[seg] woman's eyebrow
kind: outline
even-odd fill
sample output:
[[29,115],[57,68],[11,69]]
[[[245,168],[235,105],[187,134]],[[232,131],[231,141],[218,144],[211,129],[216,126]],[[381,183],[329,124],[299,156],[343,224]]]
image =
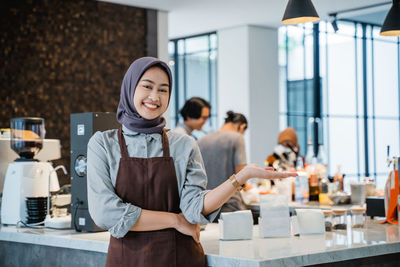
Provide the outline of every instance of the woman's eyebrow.
[[146,79],[141,80],[143,81],[150,82],[150,83],[155,84],[152,80]]
[[[151,80],[148,79],[144,79],[140,81],[144,82],[142,81],[148,82],[154,84],[155,84],[155,82]],[[169,84],[168,83],[164,83],[159,86],[165,86],[169,87]]]

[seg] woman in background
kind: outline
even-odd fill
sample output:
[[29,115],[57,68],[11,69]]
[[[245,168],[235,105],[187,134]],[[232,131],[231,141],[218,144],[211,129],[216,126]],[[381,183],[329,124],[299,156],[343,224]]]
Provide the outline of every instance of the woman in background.
[[299,155],[300,149],[296,132],[294,128],[288,127],[279,134],[278,139],[278,145],[274,148],[274,152],[268,156],[265,162],[265,167],[272,167],[278,171],[288,171],[294,169],[296,166],[297,158]]

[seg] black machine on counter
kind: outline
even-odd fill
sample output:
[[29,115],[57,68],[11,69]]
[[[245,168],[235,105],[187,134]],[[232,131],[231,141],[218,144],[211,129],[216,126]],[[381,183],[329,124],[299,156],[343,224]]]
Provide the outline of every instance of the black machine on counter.
[[116,119],[116,114],[109,112],[90,112],[88,113],[79,113],[70,115],[70,129],[71,151],[71,210],[72,218],[71,227],[78,231],[94,232],[103,230],[94,223],[88,211],[86,166],[87,158],[87,144],[92,135],[98,131],[103,131],[111,129],[117,129],[120,125]]

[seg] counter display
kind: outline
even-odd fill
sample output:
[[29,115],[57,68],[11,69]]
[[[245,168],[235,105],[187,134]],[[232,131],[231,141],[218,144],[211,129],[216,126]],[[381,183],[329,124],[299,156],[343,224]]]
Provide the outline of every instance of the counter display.
[[[316,235],[282,238],[260,238],[257,224],[253,227],[253,240],[229,241],[219,241],[219,224],[208,224],[205,230],[201,232],[201,242],[206,253],[209,266],[300,266],[338,262],[378,256],[387,257],[389,262],[394,256],[398,261],[400,253],[400,237],[399,233],[400,227],[396,225],[380,224],[368,219],[364,228],[351,228],[351,223],[347,224],[347,230],[327,232],[323,235]],[[25,228],[7,227],[1,226],[0,231],[0,252],[5,250],[4,246],[14,243],[18,243],[27,245],[32,244],[42,246],[69,249],[73,251],[88,251],[95,252],[106,255],[108,246],[109,232],[89,233],[78,233],[72,230],[29,229]],[[85,256],[85,261],[90,262],[90,259]]]

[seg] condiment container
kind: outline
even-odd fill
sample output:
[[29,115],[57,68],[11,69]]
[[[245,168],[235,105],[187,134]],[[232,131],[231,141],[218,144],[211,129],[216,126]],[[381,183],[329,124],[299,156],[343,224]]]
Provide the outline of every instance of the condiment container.
[[365,216],[366,208],[362,207],[353,207],[350,209],[351,213],[351,220],[352,228],[363,228],[365,224],[366,217]]
[[332,219],[333,229],[334,230],[346,230],[347,226],[347,210],[343,209],[333,209],[332,211],[333,215]]
[[332,210],[323,210],[325,225],[325,231],[327,232],[332,231],[332,214],[333,214]]

